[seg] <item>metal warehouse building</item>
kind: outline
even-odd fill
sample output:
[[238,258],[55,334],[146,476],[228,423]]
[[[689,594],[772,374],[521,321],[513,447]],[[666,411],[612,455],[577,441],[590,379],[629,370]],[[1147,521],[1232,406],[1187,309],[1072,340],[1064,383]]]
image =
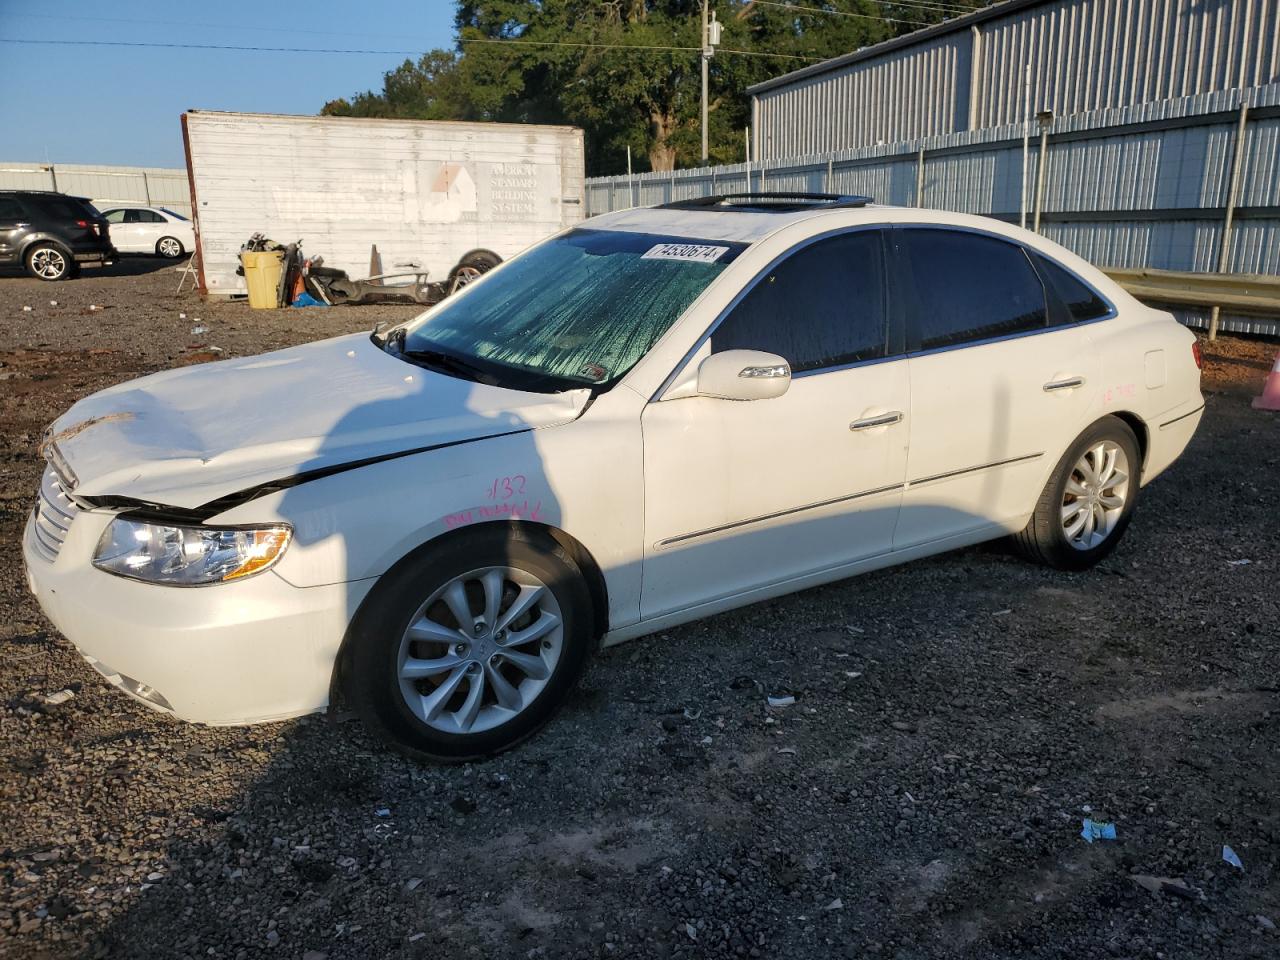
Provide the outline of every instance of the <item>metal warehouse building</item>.
[[1061,116],[1229,89],[1254,87],[1280,81],[1280,0],[1011,0],[757,85],[747,91],[752,97],[755,162],[809,155],[1016,123],[1026,118],[1026,67],[1030,66],[1030,110]]

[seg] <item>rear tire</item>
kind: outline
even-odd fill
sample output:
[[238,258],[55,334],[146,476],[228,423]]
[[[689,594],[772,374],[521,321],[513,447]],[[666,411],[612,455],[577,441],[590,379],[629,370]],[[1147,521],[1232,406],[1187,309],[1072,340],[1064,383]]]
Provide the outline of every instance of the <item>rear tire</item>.
[[158,240],[156,246],[156,254],[167,259],[176,259],[181,257],[185,251],[181,242],[176,238],[169,236],[165,236]]
[[24,261],[28,274],[38,280],[53,282],[64,280],[76,275],[78,270],[73,257],[61,247],[52,243],[41,242],[33,245],[25,254]]
[[1046,485],[1027,526],[1013,538],[1015,545],[1026,558],[1062,570],[1081,571],[1094,565],[1113,552],[1129,523],[1137,500],[1141,474],[1141,453],[1134,431],[1122,420],[1109,415],[1089,427],[1063,455]]
[[561,707],[585,666],[593,641],[592,601],[583,575],[570,556],[550,538],[502,525],[482,527],[417,552],[384,576],[364,602],[349,631],[342,664],[342,681],[346,696],[370,729],[391,746],[414,759],[459,763],[490,756],[512,748],[538,731]]

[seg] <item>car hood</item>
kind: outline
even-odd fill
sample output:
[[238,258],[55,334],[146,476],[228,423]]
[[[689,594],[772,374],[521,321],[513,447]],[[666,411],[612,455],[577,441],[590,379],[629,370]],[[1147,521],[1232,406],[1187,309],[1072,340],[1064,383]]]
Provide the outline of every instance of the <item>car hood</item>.
[[191,510],[255,486],[361,461],[569,422],[582,413],[591,395],[586,389],[553,394],[533,393],[484,385],[423,369],[386,353],[362,333],[242,359],[232,359],[164,372],[118,385],[81,400],[51,426],[45,440],[46,453],[72,483],[77,498],[120,497]]

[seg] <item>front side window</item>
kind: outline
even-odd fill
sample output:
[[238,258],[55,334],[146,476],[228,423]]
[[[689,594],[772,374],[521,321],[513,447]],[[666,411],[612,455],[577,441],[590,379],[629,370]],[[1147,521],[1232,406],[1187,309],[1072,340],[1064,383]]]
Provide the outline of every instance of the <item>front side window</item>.
[[736,349],[762,350],[785,358],[795,373],[819,370],[885,356],[888,320],[885,290],[882,232],[878,230],[861,230],[821,240],[799,249],[765,273],[711,335],[712,352]]
[[1067,269],[1039,254],[1033,254],[1039,274],[1066,307],[1072,321],[1080,322],[1100,318],[1110,313],[1110,307],[1095,291]]
[[911,314],[917,349],[926,350],[1047,328],[1045,289],[1021,246],[996,238],[966,231],[914,227],[901,230],[902,249],[910,269],[914,302]]
[[535,246],[473,287],[466,288],[403,329],[403,337],[387,337],[385,348],[415,362],[438,366],[447,372],[515,388],[547,391],[613,384],[635,365],[712,281],[744,248],[745,244],[620,231],[578,229]]

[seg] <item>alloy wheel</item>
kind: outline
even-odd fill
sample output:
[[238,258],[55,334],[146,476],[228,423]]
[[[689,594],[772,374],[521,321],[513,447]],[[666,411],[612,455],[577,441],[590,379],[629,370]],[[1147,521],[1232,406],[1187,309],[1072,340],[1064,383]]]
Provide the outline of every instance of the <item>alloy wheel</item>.
[[412,617],[400,643],[397,666],[400,691],[408,708],[419,720],[435,730],[452,734],[478,733],[506,723],[529,706],[546,687],[561,656],[564,644],[563,616],[553,592],[543,581],[525,570],[494,565],[462,574],[436,590]]
[[47,247],[34,251],[31,260],[32,270],[43,279],[51,280],[58,279],[67,271],[67,260],[58,250]]
[[1061,510],[1062,529],[1068,543],[1077,550],[1093,549],[1105,541],[1115,528],[1121,517],[1128,498],[1130,481],[1128,458],[1123,448],[1112,440],[1103,440],[1090,447],[1077,462],[1067,479]]
[[160,254],[167,258],[176,258],[180,256],[182,252],[182,246],[176,239],[169,237],[165,237],[160,240],[158,245]]

